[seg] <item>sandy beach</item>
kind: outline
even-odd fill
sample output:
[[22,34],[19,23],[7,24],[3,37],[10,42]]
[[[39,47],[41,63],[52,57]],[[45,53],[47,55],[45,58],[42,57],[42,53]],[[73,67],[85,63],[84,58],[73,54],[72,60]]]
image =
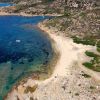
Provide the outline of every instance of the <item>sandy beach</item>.
[[[18,88],[13,90],[8,96],[6,99],[7,100],[46,100],[100,100],[100,81],[94,77],[93,76],[88,78],[85,77],[88,73],[79,66],[79,62],[81,57],[84,59],[82,60],[89,60],[89,58],[85,57],[84,52],[87,50],[95,50],[96,48],[92,46],[87,46],[80,44],[73,43],[73,41],[71,38],[62,36],[60,32],[55,29],[55,30],[44,26],[43,23],[42,24],[38,24],[38,27],[42,30],[46,32],[50,37],[50,38],[54,40],[55,49],[59,52],[60,52],[60,57],[58,60],[56,65],[55,66],[53,73],[50,78],[47,79],[43,81],[37,80],[35,80],[31,78],[25,83],[18,86]],[[29,87],[33,88],[36,84],[38,86],[34,92],[31,92],[25,93],[26,88]],[[90,73],[89,73],[90,75],[92,74]]]

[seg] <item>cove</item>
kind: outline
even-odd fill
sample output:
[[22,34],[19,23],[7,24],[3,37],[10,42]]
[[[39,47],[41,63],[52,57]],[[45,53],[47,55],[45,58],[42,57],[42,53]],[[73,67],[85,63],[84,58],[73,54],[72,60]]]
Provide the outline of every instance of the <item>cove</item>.
[[44,64],[50,61],[50,58],[51,60],[53,56],[53,52],[52,47],[50,41],[45,34],[37,28],[36,27],[37,24],[45,19],[51,18],[53,17],[45,16],[46,17],[38,16],[31,17],[15,16],[0,16],[0,100],[4,100],[2,99],[20,79],[25,77],[25,76],[35,72],[41,72],[41,69],[43,72],[43,64]]

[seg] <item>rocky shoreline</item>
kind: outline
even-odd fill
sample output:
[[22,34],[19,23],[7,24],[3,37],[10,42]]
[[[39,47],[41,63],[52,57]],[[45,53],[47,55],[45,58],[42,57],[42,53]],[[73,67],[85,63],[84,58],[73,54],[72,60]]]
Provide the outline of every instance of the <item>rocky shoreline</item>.
[[[38,80],[31,77],[26,81],[24,81],[11,91],[5,99],[6,100],[100,100],[100,79],[99,77],[100,73],[94,72],[89,70],[83,66],[82,67],[82,62],[85,61],[89,61],[89,58],[83,53],[87,50],[96,50],[95,46],[84,45],[82,44],[77,44],[73,42],[72,38],[69,38],[69,35],[84,37],[88,36],[93,37],[95,37],[99,39],[99,20],[98,22],[99,16],[99,10],[98,5],[100,4],[95,1],[96,2],[89,2],[89,0],[86,2],[79,2],[79,4],[75,1],[66,3],[67,4],[62,5],[62,0],[56,0],[54,3],[47,7],[56,7],[57,4],[57,6],[64,14],[53,13],[49,14],[43,14],[45,13],[44,8],[47,6],[41,5],[35,7],[39,7],[37,9],[30,7],[24,11],[23,10],[23,9],[15,13],[12,13],[12,10],[15,11],[17,10],[14,7],[5,9],[6,8],[0,8],[0,16],[7,15],[29,16],[39,16],[37,15],[46,16],[60,16],[65,15],[62,17],[57,18],[59,19],[55,19],[48,21],[47,21],[46,25],[45,22],[38,25],[38,27],[48,35],[51,39],[52,45],[54,45],[54,50],[58,52],[59,52],[59,57],[57,56],[58,59],[53,59],[54,62],[51,63],[54,65],[49,65],[53,68],[50,72],[48,79],[44,80]],[[64,7],[70,11],[72,13],[64,13]],[[55,3],[59,1],[61,3]],[[47,74],[43,74],[44,77]],[[94,35],[92,36],[89,35]]]
[[[99,94],[100,90],[100,85],[99,81],[87,74],[84,70],[79,67],[78,63],[78,59],[77,57],[80,52],[80,54],[81,58],[84,54],[84,51],[87,50],[93,49],[93,47],[91,46],[85,46],[73,43],[71,39],[67,37],[67,38],[64,37],[59,34],[61,34],[58,30],[58,32],[48,28],[45,26],[41,24],[39,24],[39,28],[48,33],[53,40],[55,41],[57,48],[58,51],[60,51],[60,57],[50,78],[47,79],[43,81],[34,80],[32,79],[28,79],[28,81],[22,85],[19,85],[17,89],[13,90],[13,91],[8,97],[6,100],[17,100],[15,99],[24,100],[28,100],[32,99],[41,100],[78,100],[99,100],[100,98]],[[26,88],[29,89],[28,92],[25,92]],[[36,86],[37,86],[35,89],[35,91],[34,88]],[[32,88],[34,91],[31,90]],[[56,34],[54,33],[56,32]],[[65,52],[67,53],[64,53]]]

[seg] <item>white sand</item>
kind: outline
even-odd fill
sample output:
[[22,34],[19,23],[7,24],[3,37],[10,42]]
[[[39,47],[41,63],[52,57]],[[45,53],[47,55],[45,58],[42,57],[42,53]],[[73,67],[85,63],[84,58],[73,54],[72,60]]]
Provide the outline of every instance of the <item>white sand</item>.
[[[70,38],[64,37],[60,35],[57,35],[60,33],[55,30],[49,29],[48,28],[43,26],[44,25],[39,24],[39,27],[43,30],[48,33],[52,40],[53,39],[55,42],[55,47],[60,53],[60,57],[56,65],[53,73],[51,77],[48,79],[44,81],[36,81],[32,79],[28,79],[27,83],[23,84],[25,85],[20,85],[18,88],[18,90],[14,90],[11,94],[9,94],[8,98],[5,100],[17,100],[16,97],[20,98],[18,99],[21,100],[30,100],[30,97],[34,98],[38,98],[35,100],[100,100],[99,92],[100,90],[100,83],[96,82],[98,81],[93,81],[93,78],[89,78],[89,79],[83,77],[82,75],[84,70],[79,67],[78,66],[79,58],[84,56],[84,52],[87,50],[91,50],[94,49],[95,51],[95,47],[91,46],[85,46],[81,44],[77,44],[72,42],[74,41]],[[25,94],[24,91],[27,86],[34,86],[34,84],[38,84],[38,87],[34,93],[29,93]],[[90,86],[95,86],[96,88],[93,92],[90,88]],[[74,93],[78,93],[79,95],[76,94]],[[87,58],[82,58],[85,59]]]

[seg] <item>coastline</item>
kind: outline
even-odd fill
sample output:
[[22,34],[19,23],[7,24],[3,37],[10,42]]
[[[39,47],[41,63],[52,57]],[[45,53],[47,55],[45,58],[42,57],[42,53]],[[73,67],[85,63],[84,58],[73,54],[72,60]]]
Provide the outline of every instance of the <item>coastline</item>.
[[[61,36],[61,33],[58,31],[50,29],[44,25],[42,24],[44,23],[39,23],[38,26],[41,30],[45,32],[45,34],[49,35],[50,39],[51,37],[51,42],[55,48],[53,49],[60,53],[59,59],[58,59],[56,64],[54,64],[55,67],[53,71],[51,76],[48,79],[44,80],[34,80],[34,78],[28,78],[28,81],[23,83],[23,84],[18,85],[18,87],[12,91],[12,92],[8,94],[8,97],[4,100],[16,100],[16,98],[19,98],[19,100],[25,100],[25,98],[35,97],[39,99],[37,100],[48,100],[48,96],[52,97],[51,98],[50,100],[72,100],[73,97],[71,98],[70,96],[70,99],[68,94],[65,95],[61,90],[60,84],[68,85],[66,90],[67,92],[71,90],[73,90],[73,92],[76,92],[76,90],[80,91],[80,93],[82,92],[82,88],[83,87],[74,89],[76,87],[72,88],[71,89],[72,84],[74,87],[77,82],[75,80],[82,82],[84,82],[80,84],[83,84],[85,90],[84,89],[85,93],[80,95],[82,95],[73,100],[77,100],[81,98],[84,94],[85,98],[85,100],[88,100],[87,97],[93,98],[92,94],[91,93],[87,93],[86,89],[87,85],[85,85],[84,86],[85,82],[90,86],[91,84],[93,85],[95,85],[96,84],[92,82],[93,79],[94,78],[89,78],[91,79],[87,80],[82,77],[78,76],[83,70],[81,69],[80,68],[77,64],[78,58],[79,53],[81,58],[84,54],[85,50],[89,50],[94,48],[91,46],[84,46],[81,44],[75,44],[72,39],[67,37]],[[38,84],[38,88],[33,92],[35,93],[29,93],[27,94],[24,92],[25,90],[28,86],[32,87],[36,85],[37,84]],[[68,80],[72,82],[71,84],[66,83]],[[93,96],[97,96],[97,100],[99,100],[99,98],[96,94]],[[85,95],[90,94],[87,96]],[[90,84],[89,84],[90,82],[92,83]],[[97,88],[96,88],[97,90],[99,89]],[[70,95],[72,95],[71,92]],[[98,85],[97,83],[96,86]],[[52,95],[55,94],[57,95]],[[51,64],[50,66],[52,66]],[[83,98],[82,100],[84,100]],[[98,94],[99,96],[99,93]],[[64,97],[61,97],[62,96]],[[58,98],[60,99],[57,99]]]
[[[45,80],[51,77],[52,74],[55,66],[58,60],[60,55],[58,50],[57,50],[55,41],[44,31],[42,30],[41,29],[40,27],[36,26],[38,30],[42,31],[43,31],[43,33],[46,37],[47,38],[51,41],[51,43],[53,51],[53,57],[46,66],[46,69],[44,64],[43,68],[44,66],[45,70],[45,73],[44,71],[42,72],[33,72],[33,74],[29,75],[28,75],[22,79],[18,81],[8,93],[4,98],[4,100],[6,100],[6,99],[10,93],[11,93],[21,85],[22,85],[31,79],[36,80],[36,83],[40,83]],[[2,16],[6,16],[5,15],[9,16],[10,15],[14,15],[16,14],[6,14],[8,13],[4,14],[2,13],[1,17]],[[22,13],[22,15],[18,14],[15,15],[17,16],[24,16]],[[29,15],[30,18],[32,15]],[[39,15],[35,15],[33,16],[37,16]],[[24,15],[26,16],[28,15]]]
[[[73,60],[73,61],[78,61],[78,62],[82,63],[78,55],[79,53],[82,53],[83,55],[80,54],[81,56],[84,56],[84,52],[85,52],[85,50],[89,50],[89,49],[95,49],[95,47],[92,46],[86,46],[81,44],[77,44],[73,42],[73,39],[69,37],[65,37],[64,34],[62,34],[62,33],[56,30],[51,29],[50,27],[48,28],[48,27],[46,27],[44,23],[39,23],[38,26],[42,30],[47,33],[46,34],[48,34],[50,36],[50,38],[52,38],[56,42],[56,45],[57,47],[56,47],[60,54],[60,59],[64,59],[61,62],[63,62],[63,63],[61,63],[61,65],[56,65],[56,66],[59,66],[58,68],[55,67],[56,69],[54,71],[52,76],[60,75],[60,76],[64,76],[65,75],[66,76],[66,73],[64,69],[66,69],[66,67],[68,62],[66,63],[65,60],[67,60],[68,61],[68,59],[67,58],[69,58],[67,57],[69,55],[72,56],[72,59],[70,58],[70,60]],[[67,51],[67,49],[72,48],[72,49],[76,49],[76,51],[72,50],[72,53],[76,53],[75,55],[71,55],[71,51]],[[63,63],[66,63],[66,66],[65,67],[60,68],[60,66],[64,66],[64,64]],[[83,49],[79,51],[79,53],[77,51],[78,48]],[[69,42],[69,44],[73,44],[73,45],[67,45],[67,42]],[[74,48],[74,44],[76,48]],[[62,55],[63,54],[63,57],[61,57]],[[61,69],[63,69],[62,72]],[[63,43],[65,44],[63,45]],[[66,49],[64,50],[64,48]],[[75,58],[75,56],[77,57]],[[85,60],[87,60],[84,58]],[[59,69],[59,71],[57,69]],[[69,62],[72,63],[72,62]],[[81,64],[78,64],[81,65]],[[69,52],[67,53],[67,52]],[[59,62],[59,60],[58,61]],[[60,41],[60,42],[59,42]],[[73,48],[72,47],[73,47]],[[54,48],[55,49],[55,48]],[[62,50],[61,50],[62,49]],[[64,54],[63,54],[64,53]],[[77,55],[76,54],[77,54]],[[66,58],[66,59],[65,58]]]
[[60,14],[44,14],[40,15],[32,14],[22,13],[24,12],[16,13],[8,13],[1,10],[3,9],[0,9],[0,16],[12,16],[10,15],[19,16],[29,17],[36,16],[63,16]]
[[[50,61],[47,65],[48,68],[46,69],[51,71],[47,71],[47,74],[48,72],[47,77],[42,76],[44,77],[41,77],[42,73],[39,75],[39,79],[42,80],[47,78],[50,77],[50,76],[52,73],[53,68],[57,62],[57,61],[59,58],[60,54],[58,50],[57,49],[55,41],[49,36],[50,35],[45,32],[45,31],[41,30],[41,27],[37,26],[36,27],[41,31],[43,31],[43,35],[44,33],[48,39],[50,39],[53,50],[53,52],[54,56],[52,60],[50,60]],[[53,14],[38,15],[27,14],[22,12],[20,13],[10,13],[2,12],[1,8],[0,10],[0,16],[21,16],[26,17],[39,16],[62,16],[59,14],[60,15],[56,14],[52,15]],[[26,77],[24,81],[28,80],[27,79]],[[52,68],[50,67],[53,66]],[[30,77],[31,77],[31,76],[30,75]],[[38,78],[37,77],[37,79],[38,79]],[[20,85],[20,82],[19,83]]]
[[[48,100],[50,96],[52,98],[49,100],[72,100],[72,99],[71,95],[77,91],[78,89],[78,91],[81,95],[74,99],[73,100],[77,100],[81,98],[81,96],[84,96],[85,98],[85,100],[89,100],[86,98],[93,98],[93,94],[92,96],[91,92],[87,92],[87,90],[88,86],[95,85],[97,86],[96,91],[100,88],[98,88],[98,83],[97,81],[93,82],[93,78],[91,76],[88,80],[81,75],[84,74],[84,70],[83,70],[79,67],[77,62],[79,53],[81,58],[84,54],[85,50],[88,50],[93,49],[93,46],[85,46],[81,44],[75,44],[72,39],[67,37],[61,36],[61,32],[60,34],[59,31],[54,30],[50,29],[43,24],[44,23],[39,23],[38,26],[42,31],[46,32],[46,34],[50,36],[50,38],[54,41],[53,43],[56,47],[57,51],[59,51],[60,55],[60,57],[57,62],[51,76],[48,79],[44,80],[35,80],[31,78],[27,79],[29,80],[23,84],[19,85],[16,90],[14,90],[9,94],[7,99],[4,100],[16,100],[16,95],[19,100],[23,100],[26,98],[28,99],[32,97],[32,98],[36,98],[39,100]],[[35,87],[33,86],[38,85],[38,87],[35,91],[31,93],[32,92],[26,93],[24,92],[27,87]],[[68,88],[63,90],[68,92],[66,95],[66,92],[62,92],[62,88],[60,86],[61,84],[64,84],[65,87]],[[80,83],[82,86],[77,87],[77,82],[82,82]],[[99,93],[97,91],[97,95],[95,93],[94,96],[96,96],[98,99],[99,97]],[[69,93],[68,91],[73,91],[73,93]],[[90,96],[85,96],[88,94]],[[87,84],[89,85],[84,85]],[[70,82],[67,82],[68,81]]]

